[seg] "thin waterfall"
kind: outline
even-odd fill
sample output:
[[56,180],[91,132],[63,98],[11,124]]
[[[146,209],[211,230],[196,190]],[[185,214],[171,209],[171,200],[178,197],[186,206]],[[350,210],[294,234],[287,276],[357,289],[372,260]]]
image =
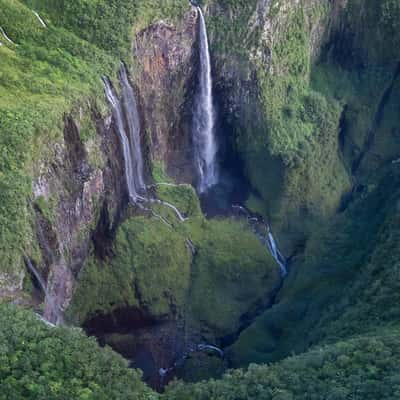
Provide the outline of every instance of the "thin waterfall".
[[131,156],[131,152],[130,145],[124,123],[123,116],[123,109],[121,103],[118,98],[108,78],[104,77],[103,80],[106,96],[109,103],[112,109],[121,143],[123,151],[125,171],[125,175],[128,189],[128,193],[131,201],[136,202],[138,197],[138,193],[135,185],[133,165],[133,161]]
[[270,249],[271,253],[273,257],[276,261],[279,266],[282,278],[283,276],[284,278],[287,274],[286,261],[285,259],[278,248],[275,240],[270,229],[269,225],[266,226],[266,227],[268,231],[268,245]]
[[46,283],[45,282],[38,271],[34,266],[30,259],[29,258],[25,256],[24,259],[25,264],[30,273],[34,276],[40,287],[45,297],[46,298],[48,294],[47,289]]
[[46,283],[38,271],[33,264],[30,258],[24,255],[24,262],[29,272],[34,276],[42,291],[44,295],[44,301],[46,310],[44,314],[48,313],[47,309],[51,308],[51,313],[54,317],[55,324],[51,322],[51,320],[46,318],[41,315],[36,313],[37,318],[43,322],[48,326],[55,327],[57,322],[59,321],[59,313],[56,312],[56,307],[54,307],[54,300],[50,297],[48,292]]
[[195,164],[198,175],[198,190],[201,194],[218,182],[218,171],[216,159],[217,150],[217,146],[215,138],[215,113],[213,103],[211,65],[207,31],[204,16],[199,6],[198,8],[199,22],[199,28],[200,70],[199,76],[198,91],[195,98],[195,103],[193,121],[193,137]]
[[122,100],[125,111],[132,157],[134,172],[133,178],[135,182],[135,187],[138,192],[143,191],[146,189],[143,176],[143,160],[141,148],[140,132],[141,130],[140,121],[137,104],[136,97],[132,87],[128,79],[126,68],[124,64],[122,64],[119,73],[122,91]]
[[43,19],[41,17],[36,11],[32,10],[33,14],[36,16],[40,23],[43,28],[47,28],[47,26]]
[[[141,202],[153,204],[160,204],[173,210],[181,223],[187,220],[175,206],[167,202],[161,200],[146,196],[147,187],[144,181],[143,172],[143,158],[141,146],[140,135],[141,128],[135,93],[129,81],[125,65],[122,63],[119,73],[119,78],[121,86],[121,95],[122,101],[119,100],[108,78],[103,77],[104,86],[107,99],[112,109],[123,150],[124,157],[125,173],[130,200],[139,206]],[[162,217],[153,213],[155,216],[165,221]]]
[[15,45],[17,46],[15,42],[8,36],[2,27],[0,27],[0,31],[5,39],[10,43]]
[[286,259],[280,251],[270,228],[269,224],[263,221],[263,219],[253,215],[244,207],[239,205],[233,205],[232,208],[241,214],[245,216],[254,234],[258,237],[260,241],[269,251],[279,267],[282,278],[284,278],[287,274],[287,263]]

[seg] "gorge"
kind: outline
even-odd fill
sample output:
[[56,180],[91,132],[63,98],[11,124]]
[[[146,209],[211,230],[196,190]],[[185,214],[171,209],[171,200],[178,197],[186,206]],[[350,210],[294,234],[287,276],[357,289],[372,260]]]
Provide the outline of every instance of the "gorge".
[[193,5],[186,0],[112,0],[84,1],[0,0],[0,185],[0,398],[9,399],[259,399],[283,400],[312,399],[396,399],[400,394],[397,376],[399,353],[399,211],[400,103],[399,44],[400,3],[396,0],[248,0],[203,0]]

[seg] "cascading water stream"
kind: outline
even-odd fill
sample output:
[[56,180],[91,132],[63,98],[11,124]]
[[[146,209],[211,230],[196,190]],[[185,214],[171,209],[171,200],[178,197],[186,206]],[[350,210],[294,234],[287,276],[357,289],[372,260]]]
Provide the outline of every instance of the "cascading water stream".
[[16,46],[18,45],[6,34],[6,33],[2,27],[0,27],[0,31],[5,39],[10,43]]
[[[263,245],[266,246],[275,260],[279,267],[282,278],[284,278],[287,274],[287,263],[285,258],[280,251],[274,238],[269,225],[259,218],[251,215],[251,214],[245,207],[238,205],[233,205],[233,209],[237,210],[241,213],[245,215],[250,226]],[[258,226],[262,226],[264,232],[260,232]]]
[[131,154],[131,159],[134,164],[134,171],[133,178],[135,187],[137,192],[142,192],[146,189],[143,176],[143,160],[141,146],[140,133],[141,129],[136,97],[132,87],[128,79],[126,68],[124,64],[122,64],[119,73],[122,91],[122,100],[125,111],[124,115],[126,116]]
[[[130,200],[139,206],[143,207],[140,203],[160,204],[173,210],[181,223],[187,220],[174,205],[159,199],[148,197],[145,195],[147,188],[144,181],[143,172],[143,159],[141,146],[140,133],[141,127],[136,98],[132,87],[129,81],[125,65],[122,63],[119,73],[119,78],[121,86],[122,97],[122,101],[119,100],[108,78],[103,77],[104,86],[107,99],[112,109],[123,150],[125,169],[125,173]],[[166,223],[165,219],[153,212],[153,215]]]
[[41,17],[36,11],[32,10],[33,13],[37,18],[43,28],[47,28],[47,26],[43,19]]
[[108,78],[104,77],[103,80],[106,96],[109,103],[112,109],[116,124],[123,151],[124,163],[125,168],[124,168],[129,197],[132,202],[136,202],[138,197],[138,193],[135,185],[133,165],[133,161],[131,155],[130,142],[129,144],[128,136],[125,129],[123,117],[123,111],[121,103],[118,98]]
[[[44,280],[37,269],[35,267],[28,256],[24,256],[24,262],[28,270],[35,278],[40,288],[44,295],[44,300],[46,305],[50,301],[52,301],[49,296],[47,289],[47,286]],[[51,322],[38,313],[35,313],[36,317],[47,325],[51,327],[55,327],[56,325]]]
[[167,375],[171,373],[179,367],[183,365],[186,360],[190,357],[190,355],[196,352],[205,352],[210,351],[216,353],[222,360],[225,355],[223,350],[217,346],[204,343],[202,343],[191,347],[176,361],[174,363],[171,367],[165,368],[159,368],[159,375],[161,380],[161,384],[164,385],[164,380]]
[[30,273],[34,276],[42,291],[46,299],[47,295],[48,297],[47,287],[45,282],[38,271],[34,266],[30,259],[29,258],[25,256],[24,259],[25,264]]
[[211,64],[206,24],[202,10],[198,6],[199,24],[199,34],[200,66],[198,89],[195,99],[195,104],[193,120],[193,136],[195,163],[198,175],[198,192],[203,193],[218,182],[218,169],[216,160],[217,148],[215,137],[215,115],[212,92],[212,85]]

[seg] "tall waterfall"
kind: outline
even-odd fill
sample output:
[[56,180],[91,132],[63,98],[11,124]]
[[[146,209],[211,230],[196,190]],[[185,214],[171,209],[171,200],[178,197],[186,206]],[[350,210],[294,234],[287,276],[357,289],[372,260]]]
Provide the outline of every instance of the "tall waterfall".
[[198,177],[198,189],[201,194],[209,188],[217,183],[218,179],[218,170],[216,160],[217,146],[214,134],[215,116],[212,92],[212,86],[211,65],[207,31],[204,16],[200,8],[198,8],[200,27],[199,35],[200,59],[200,70],[198,87],[198,91],[196,95],[193,122],[193,138],[195,158],[195,165],[197,169]]
[[122,88],[122,97],[127,123],[132,156],[134,165],[134,175],[135,185],[138,191],[142,191],[145,190],[145,185],[143,175],[143,159],[141,147],[140,133],[141,129],[136,97],[132,87],[129,82],[125,66],[122,64],[119,75]]
[[[125,66],[122,66],[119,74],[122,91],[122,103],[118,98],[108,78],[103,78],[106,96],[109,103],[112,109],[123,150],[125,173],[130,201],[136,202],[140,196],[141,191],[145,190],[143,175],[143,161],[140,142],[140,126],[136,101],[133,90],[127,77]],[[124,116],[126,119],[126,127],[124,121]]]
[[[125,66],[122,64],[119,74],[119,78],[121,86],[121,95],[122,101],[120,101],[110,81],[107,77],[103,77],[104,86],[107,99],[112,109],[123,151],[126,178],[130,200],[145,210],[150,211],[152,210],[146,208],[140,203],[158,204],[170,208],[176,215],[180,222],[185,222],[187,218],[185,218],[182,214],[173,204],[148,196],[147,191],[148,188],[144,182],[143,169],[143,158],[140,137],[140,121],[135,94],[130,84]],[[152,214],[165,222],[164,218],[152,211]]]

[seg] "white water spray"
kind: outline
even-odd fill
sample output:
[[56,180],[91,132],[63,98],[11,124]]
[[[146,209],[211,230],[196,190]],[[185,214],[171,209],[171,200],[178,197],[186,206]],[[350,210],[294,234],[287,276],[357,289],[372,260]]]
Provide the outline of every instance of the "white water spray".
[[199,20],[200,25],[199,30],[200,64],[199,87],[196,95],[193,122],[193,138],[195,158],[195,164],[198,174],[198,190],[201,194],[218,182],[218,169],[216,160],[217,148],[214,132],[215,119],[215,115],[213,103],[212,87],[211,65],[207,31],[204,16],[200,8],[198,8]]

